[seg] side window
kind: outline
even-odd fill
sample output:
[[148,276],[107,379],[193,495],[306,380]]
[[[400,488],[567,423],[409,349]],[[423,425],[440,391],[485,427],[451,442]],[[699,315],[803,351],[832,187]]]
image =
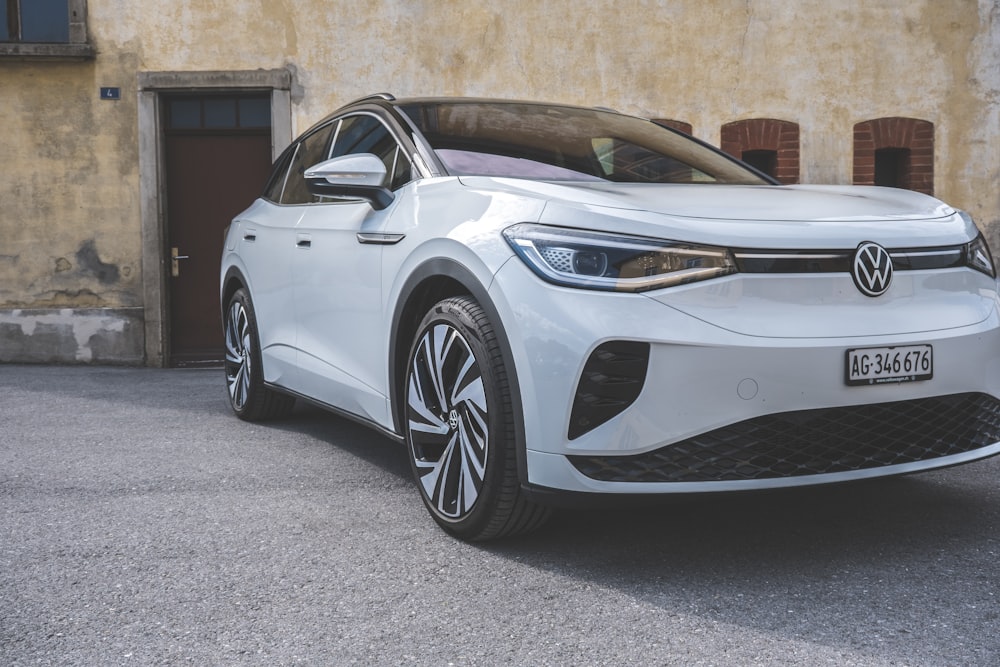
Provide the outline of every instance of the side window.
[[319,202],[319,198],[311,193],[308,188],[304,176],[305,171],[325,159],[331,133],[335,123],[329,123],[303,138],[298,144],[291,162],[281,198],[281,204],[302,204]]
[[332,150],[331,157],[362,153],[372,153],[379,157],[386,166],[387,178],[386,187],[394,190],[408,183],[413,177],[413,170],[409,160],[385,125],[372,115],[355,115],[344,119]]
[[289,165],[298,147],[294,144],[284,151],[273,166],[262,196],[266,199],[276,203],[280,202],[282,191],[284,187]]

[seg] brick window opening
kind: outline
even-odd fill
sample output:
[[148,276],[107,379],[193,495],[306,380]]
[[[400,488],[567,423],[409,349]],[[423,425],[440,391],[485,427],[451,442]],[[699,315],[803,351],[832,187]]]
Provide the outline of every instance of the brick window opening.
[[932,195],[934,175],[933,170],[934,132],[933,123],[924,120],[900,117],[889,117],[860,122],[854,126],[854,165],[853,184],[858,185],[876,185],[909,189]]
[[878,186],[905,188],[909,179],[910,149],[886,148],[875,150],[875,169],[874,184]]
[[797,123],[774,119],[748,119],[724,124],[721,129],[721,149],[753,166],[784,184],[794,184],[799,182],[800,158],[799,136],[800,131]]
[[771,176],[776,178],[777,168],[777,151],[771,150],[750,150],[743,151],[740,159],[758,170]]

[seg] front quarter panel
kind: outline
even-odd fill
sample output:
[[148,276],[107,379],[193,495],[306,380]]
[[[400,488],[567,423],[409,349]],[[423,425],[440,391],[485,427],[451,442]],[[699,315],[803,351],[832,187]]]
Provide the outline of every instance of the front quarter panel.
[[537,221],[546,204],[541,200],[466,188],[455,178],[444,177],[424,180],[417,184],[412,198],[400,204],[400,208],[384,232],[406,235],[398,244],[385,247],[383,258],[384,309],[393,316],[385,351],[387,361],[386,380],[392,400],[396,431],[402,435],[403,428],[399,418],[403,396],[401,392],[405,365],[415,327],[428,308],[442,298],[459,293],[472,294],[485,308],[496,326],[503,328],[504,322],[490,301],[488,291],[497,271],[513,257],[513,252],[502,236],[502,230],[516,222]]
[[296,333],[291,267],[295,225],[302,213],[300,207],[280,206],[258,199],[250,208],[238,215],[229,228],[221,274],[224,281],[230,268],[237,268],[245,281],[256,315],[265,381],[282,385],[294,366]]

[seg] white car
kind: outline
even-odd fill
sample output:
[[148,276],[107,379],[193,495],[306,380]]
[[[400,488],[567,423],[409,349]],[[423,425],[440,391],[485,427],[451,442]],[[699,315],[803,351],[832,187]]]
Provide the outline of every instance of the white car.
[[482,99],[399,99],[379,94],[351,103],[304,133],[280,157],[261,197],[233,220],[226,237],[221,274],[229,397],[237,416],[252,421],[288,415],[295,399],[304,399],[371,426],[405,444],[420,493],[433,518],[450,533],[475,541],[531,530],[545,520],[552,502],[598,494],[662,494],[760,489],[837,482],[940,468],[1000,454],[1000,318],[995,270],[986,242],[969,216],[931,197],[897,188],[781,185],[702,142],[649,121],[601,109]]

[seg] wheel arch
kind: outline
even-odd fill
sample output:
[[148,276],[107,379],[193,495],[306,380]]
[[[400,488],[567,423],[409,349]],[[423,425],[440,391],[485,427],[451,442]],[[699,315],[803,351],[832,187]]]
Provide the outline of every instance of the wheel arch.
[[394,430],[405,438],[405,398],[403,385],[410,350],[420,322],[431,307],[443,299],[470,294],[484,310],[492,323],[506,367],[515,421],[516,452],[519,478],[523,485],[527,480],[524,422],[520,387],[511,346],[502,320],[486,288],[470,270],[448,258],[437,258],[426,262],[417,267],[403,285],[393,315],[389,346],[389,375],[390,407]]
[[228,269],[221,284],[220,301],[223,319],[225,315],[225,310],[229,301],[237,290],[241,288],[245,288],[249,291],[248,283],[239,268],[233,266]]

